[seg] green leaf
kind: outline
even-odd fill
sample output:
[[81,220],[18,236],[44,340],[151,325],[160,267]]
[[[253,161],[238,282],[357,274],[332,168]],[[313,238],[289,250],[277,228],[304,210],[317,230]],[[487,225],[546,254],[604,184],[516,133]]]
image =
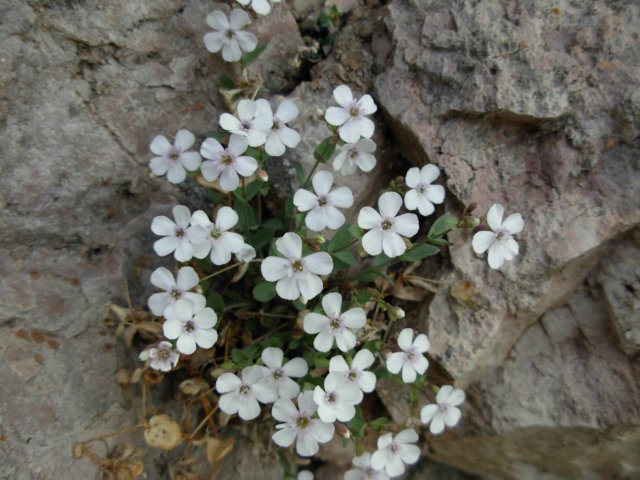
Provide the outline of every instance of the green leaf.
[[449,246],[454,244],[444,238],[427,238],[427,241],[435,245],[444,246]]
[[239,63],[241,67],[245,68],[252,63],[257,60],[259,56],[263,53],[267,46],[267,44],[257,46],[252,52],[245,53],[240,60]]
[[236,365],[233,361],[229,361],[219,365],[219,368],[227,370],[235,369]]
[[267,228],[263,228],[254,232],[250,232],[249,237],[249,243],[256,249],[260,248],[268,244],[273,239],[274,235],[274,230]]
[[280,230],[284,229],[284,224],[281,219],[277,218],[271,218],[262,223],[262,227],[266,229],[275,230]]
[[245,230],[251,227],[256,224],[256,219],[255,214],[252,207],[241,197],[237,190],[234,193],[234,198],[235,198],[233,206],[234,209],[238,215],[239,219],[237,224],[239,229]]
[[208,193],[211,200],[213,204],[219,204],[224,202],[224,195],[220,192],[216,190],[211,189],[207,189]]
[[253,289],[252,294],[255,299],[261,302],[268,302],[276,296],[276,288],[275,283],[267,282],[263,282],[256,285]]
[[227,134],[227,132],[219,131],[211,131],[213,132],[208,132],[206,135],[207,138],[213,138],[219,142],[224,143],[225,138]]
[[420,244],[415,246],[400,257],[400,260],[406,262],[412,262],[426,258],[430,256],[436,255],[440,251],[438,247],[434,245]]
[[352,225],[348,228],[351,234],[354,238],[361,239],[364,235],[364,230],[356,225]]
[[330,160],[334,153],[336,148],[337,141],[335,137],[331,136],[322,141],[316,148],[314,151],[314,157],[318,162],[322,163],[326,163]]
[[224,312],[224,305],[225,307],[224,301],[222,297],[219,293],[215,292],[211,292],[207,299],[207,305],[211,307],[219,316]]
[[231,357],[233,361],[237,364],[239,368],[243,368],[252,364],[252,359],[247,353],[242,350],[233,348],[231,353]]
[[371,294],[370,292],[366,290],[361,290],[356,296],[356,301],[361,305],[363,305],[368,302],[371,298]]
[[220,85],[223,89],[230,90],[236,88],[236,85],[234,80],[232,79],[227,75],[223,73],[223,74],[220,75],[219,80]]
[[314,356],[313,364],[314,363],[314,368],[328,368],[329,366],[329,359],[324,356],[324,354],[319,353]]
[[385,417],[379,417],[369,422],[370,427],[375,430],[385,430],[387,422],[387,418]]
[[327,243],[327,252],[335,252],[343,249],[347,247],[351,244],[352,239],[352,235],[349,229],[349,225],[347,223],[341,227]]
[[384,265],[390,261],[390,258],[383,253],[382,253],[373,258],[371,265],[374,268],[376,268]]
[[303,303],[298,299],[292,301],[293,306],[295,307],[297,311],[301,311],[305,309],[306,308],[306,304]]
[[295,160],[291,162],[296,172],[296,175],[299,183],[302,185],[306,177],[305,176],[305,170],[303,165],[299,162]]
[[263,181],[259,180],[254,180],[254,181],[245,186],[242,190],[242,196],[247,202],[251,201],[260,190],[264,183]]
[[431,227],[428,234],[428,237],[433,239],[441,237],[448,232],[452,230],[456,229],[458,223],[458,219],[454,216],[448,213],[445,213],[436,220]]
[[334,253],[333,252],[332,256],[339,261],[351,267],[356,265],[357,261],[354,256],[350,252],[346,251],[342,251]]

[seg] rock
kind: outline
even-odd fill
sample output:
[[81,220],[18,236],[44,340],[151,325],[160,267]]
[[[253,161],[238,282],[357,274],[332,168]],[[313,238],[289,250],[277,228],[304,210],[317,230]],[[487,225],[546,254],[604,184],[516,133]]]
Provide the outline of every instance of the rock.
[[[469,280],[477,291],[473,310],[454,301],[445,286],[439,290],[422,325],[434,340],[431,353],[464,386],[501,363],[525,328],[551,307],[564,302],[595,265],[606,243],[638,224],[640,213],[637,201],[640,173],[635,161],[640,151],[637,142],[625,140],[622,130],[637,131],[640,119],[634,106],[638,81],[632,72],[640,57],[633,35],[640,23],[636,7],[624,2],[611,6],[601,1],[559,7],[546,0],[528,8],[496,3],[477,4],[461,0],[454,2],[392,2],[386,19],[395,47],[390,67],[376,79],[376,93],[405,155],[416,164],[431,162],[443,168],[451,194],[449,208],[455,211],[462,204],[478,202],[480,216],[496,201],[506,206],[508,212],[522,212],[526,226],[520,238],[521,255],[498,272],[489,270],[485,259],[475,258],[467,242],[450,249],[454,272],[448,281]],[[588,41],[601,35],[602,42]]]
[[613,252],[611,256],[605,257],[597,280],[601,287],[604,302],[624,352],[630,356],[640,353],[640,256],[638,231],[636,229],[635,234]]

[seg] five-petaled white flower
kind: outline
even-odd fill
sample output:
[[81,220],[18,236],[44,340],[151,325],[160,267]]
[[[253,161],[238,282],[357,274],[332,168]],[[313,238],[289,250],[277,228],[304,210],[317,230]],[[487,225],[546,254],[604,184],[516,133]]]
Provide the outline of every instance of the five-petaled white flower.
[[283,0],[236,0],[244,6],[251,4],[251,8],[257,13],[261,15],[266,15],[270,13],[272,6],[271,8],[270,2],[279,3]]
[[314,340],[314,347],[321,352],[327,352],[332,348],[334,340],[340,350],[345,352],[355,347],[356,343],[356,337],[354,331],[363,327],[366,322],[366,316],[364,310],[359,307],[353,308],[341,313],[342,307],[342,294],[333,292],[324,296],[322,300],[322,305],[326,315],[311,312],[306,314],[303,320],[303,327],[305,332],[311,334],[317,334]]
[[273,256],[267,257],[261,264],[261,271],[264,278],[268,281],[272,282],[276,281],[276,291],[281,298],[288,300],[295,300],[301,295],[308,300],[316,296],[322,291],[323,285],[320,275],[327,275],[333,270],[333,262],[331,256],[325,252],[318,252],[303,256],[302,251],[302,239],[296,233],[288,232],[282,237],[277,239],[275,243],[277,249],[285,258]]
[[222,114],[219,119],[219,123],[222,128],[231,133],[246,137],[249,146],[257,147],[265,144],[267,137],[273,125],[273,118],[270,106],[267,101],[262,99],[255,101],[244,99],[238,102],[237,106],[238,118],[226,112]]
[[264,364],[268,370],[265,374],[265,382],[274,386],[277,390],[279,397],[289,399],[294,398],[300,391],[300,387],[291,377],[303,377],[308,372],[308,366],[306,362],[302,357],[292,359],[283,365],[283,352],[280,348],[268,347],[263,350],[261,357]]
[[413,444],[419,440],[418,434],[412,429],[405,429],[398,433],[395,437],[390,433],[384,434],[378,438],[377,447],[379,448],[372,454],[371,461],[371,466],[376,470],[384,470],[391,477],[402,475],[405,471],[405,464],[412,464],[417,462],[420,456],[420,451],[419,447]]
[[207,33],[204,37],[205,48],[212,53],[216,53],[222,50],[222,56],[225,61],[230,62],[235,62],[240,60],[242,56],[242,51],[250,52],[254,50],[258,43],[258,39],[253,33],[241,30],[250,23],[250,17],[247,12],[240,9],[235,9],[230,13],[229,20],[222,11],[215,11],[209,14],[206,19],[207,23],[214,31]]
[[371,392],[375,389],[376,381],[376,375],[372,372],[366,370],[374,363],[375,358],[371,351],[367,349],[362,349],[355,354],[350,367],[341,354],[330,358],[329,369],[330,374],[340,374],[348,381],[352,383],[362,390],[362,392],[367,393]]
[[350,175],[356,172],[357,168],[364,172],[369,172],[376,166],[376,159],[373,153],[376,149],[376,144],[370,139],[366,138],[362,138],[355,143],[343,145],[340,151],[333,160],[333,168],[337,171],[339,170],[342,175]]
[[413,383],[416,379],[418,374],[422,375],[428,369],[428,361],[423,354],[429,350],[429,342],[426,334],[419,334],[413,340],[414,331],[410,328],[405,328],[400,332],[397,342],[402,351],[391,353],[386,359],[386,367],[389,372],[397,374],[402,370],[402,378],[405,383]]
[[[265,145],[265,151],[272,156],[280,156],[284,154],[287,147],[294,148],[299,144],[301,137],[297,131],[287,126],[286,124],[295,120],[299,113],[297,105],[291,100],[285,99],[280,104],[276,112],[272,117],[273,123],[267,137]],[[259,99],[256,102],[260,111],[266,111],[267,115],[271,115],[271,108],[269,104],[266,100]]]
[[164,313],[166,320],[163,325],[163,334],[169,339],[177,339],[177,348],[181,353],[189,355],[196,351],[196,346],[207,349],[212,347],[218,338],[218,334],[213,328],[217,321],[217,315],[212,309],[207,307],[196,311],[192,302],[185,299],[180,299],[166,309]]
[[513,260],[519,254],[519,244],[511,237],[521,232],[524,226],[524,222],[520,213],[511,214],[503,222],[504,208],[498,204],[494,204],[487,213],[487,222],[493,231],[481,231],[476,233],[473,238],[472,243],[473,248],[476,253],[482,254],[489,249],[488,262],[490,267],[494,269],[499,269],[505,261]]
[[153,272],[150,279],[153,285],[163,290],[150,296],[148,303],[149,308],[154,315],[158,316],[162,316],[166,308],[181,298],[185,298],[193,302],[195,310],[199,311],[206,306],[206,298],[201,294],[189,291],[197,286],[199,282],[199,277],[193,268],[188,266],[180,268],[177,274],[177,280],[168,269],[164,267],[160,267]]
[[185,206],[181,205],[177,205],[172,209],[175,222],[165,216],[158,216],[154,218],[151,225],[151,229],[154,234],[164,237],[156,241],[153,246],[156,253],[160,256],[165,256],[173,252],[175,259],[181,262],[185,262],[189,260],[193,257],[194,245],[202,242],[206,237],[206,232],[199,226],[190,226],[191,216],[189,209]]
[[430,423],[430,432],[433,434],[439,434],[444,430],[445,424],[449,427],[454,427],[459,421],[461,417],[461,413],[458,406],[464,402],[465,396],[464,392],[449,385],[446,385],[441,387],[436,397],[437,404],[429,404],[422,407],[420,414],[421,421],[425,424]]
[[203,177],[208,181],[213,181],[218,180],[221,188],[227,191],[232,191],[238,188],[239,184],[239,176],[247,177],[251,175],[256,171],[258,166],[257,162],[253,157],[242,155],[248,148],[247,139],[242,136],[234,134],[230,136],[228,147],[224,148],[218,141],[213,138],[207,138],[203,143],[201,147],[201,153],[203,157],[209,159],[201,164],[201,170]]
[[402,198],[397,192],[385,192],[378,199],[379,213],[371,207],[363,207],[360,211],[358,217],[358,224],[361,228],[369,230],[362,239],[362,246],[367,253],[373,256],[379,255],[382,251],[390,258],[397,257],[405,253],[407,247],[403,237],[411,237],[418,233],[419,227],[418,217],[412,213],[397,215],[402,205]]
[[210,258],[213,264],[218,265],[223,265],[227,263],[231,260],[231,254],[240,252],[245,244],[241,235],[237,233],[228,231],[237,224],[239,218],[236,212],[230,207],[224,206],[218,210],[215,222],[211,222],[205,212],[200,210],[193,213],[191,223],[202,227],[207,233],[205,240],[194,247],[194,257],[202,259],[210,254]]
[[304,391],[297,396],[297,408],[290,399],[279,399],[273,404],[272,415],[277,421],[284,422],[276,425],[277,432],[272,437],[275,443],[282,447],[287,447],[296,442],[296,451],[300,456],[309,457],[315,455],[319,449],[318,443],[326,443],[332,439],[335,429],[333,423],[327,423],[313,417],[317,410],[317,406],[313,399],[313,391]]
[[315,194],[305,189],[300,189],[296,191],[293,200],[295,206],[302,212],[308,212],[305,217],[305,224],[311,230],[319,232],[327,228],[336,230],[341,227],[345,221],[345,215],[337,208],[350,208],[353,204],[353,194],[349,187],[343,186],[330,190],[333,184],[334,178],[333,174],[327,171],[319,171],[312,177],[312,183]]
[[436,165],[428,164],[420,169],[417,167],[410,168],[407,173],[405,179],[405,183],[410,188],[405,195],[404,200],[405,205],[408,210],[418,210],[421,215],[426,216],[431,215],[435,209],[434,204],[439,204],[443,203],[445,194],[444,187],[440,185],[432,185],[432,182],[439,176],[440,172]]
[[355,468],[348,470],[344,475],[344,480],[389,480],[389,476],[384,471],[376,470],[371,466],[371,455],[368,451],[354,458],[352,462]]
[[348,422],[355,416],[355,405],[359,404],[363,398],[363,393],[358,387],[347,381],[341,374],[330,374],[325,378],[324,385],[324,390],[321,386],[316,386],[313,393],[313,400],[318,406],[318,415],[322,421],[330,423],[335,421]]
[[150,145],[151,152],[156,155],[150,162],[150,167],[153,173],[158,176],[167,175],[167,180],[171,183],[177,184],[183,182],[186,177],[186,170],[193,171],[197,170],[201,162],[201,158],[199,153],[194,151],[188,151],[193,145],[195,141],[194,135],[187,130],[182,129],[178,131],[173,145],[163,136],[156,136],[152,141]]
[[334,89],[333,95],[340,107],[330,107],[326,110],[325,119],[328,123],[335,126],[339,126],[338,132],[341,139],[347,143],[356,143],[361,137],[369,138],[373,135],[375,127],[373,121],[365,116],[376,112],[377,108],[371,96],[367,94],[362,96],[358,100],[354,99],[351,89],[346,85],[340,85]]
[[139,358],[144,361],[150,360],[149,366],[156,370],[167,372],[177,365],[179,360],[179,354],[174,349],[173,345],[167,341],[161,341],[140,352]]
[[219,400],[218,404],[221,410],[230,415],[237,413],[244,420],[251,420],[259,416],[261,410],[258,402],[265,403],[270,403],[275,401],[278,397],[276,389],[263,381],[265,372],[265,368],[258,365],[253,365],[243,369],[241,373],[241,378],[232,373],[223,373],[216,382],[216,390],[222,394]]

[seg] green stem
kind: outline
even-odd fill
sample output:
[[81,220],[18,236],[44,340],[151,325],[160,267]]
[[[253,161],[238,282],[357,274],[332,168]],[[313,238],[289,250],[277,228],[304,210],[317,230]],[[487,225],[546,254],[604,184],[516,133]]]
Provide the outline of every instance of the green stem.
[[204,281],[214,277],[232,269],[239,266],[244,264],[253,262],[262,261],[263,259],[259,258],[261,259],[253,259],[248,262],[238,262],[236,263],[223,268],[207,276],[200,279],[199,283],[202,283]]

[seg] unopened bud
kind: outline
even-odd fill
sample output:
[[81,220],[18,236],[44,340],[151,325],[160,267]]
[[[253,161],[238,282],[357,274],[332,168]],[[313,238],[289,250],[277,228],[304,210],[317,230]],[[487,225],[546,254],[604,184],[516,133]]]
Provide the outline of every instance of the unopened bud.
[[319,234],[312,236],[314,242],[320,245],[326,243],[326,239],[323,235]]
[[396,307],[396,315],[397,319],[401,319],[405,318],[405,312],[402,308]]
[[480,223],[480,219],[472,215],[466,215],[459,224],[459,228],[464,229],[472,230],[476,228]]
[[408,238],[402,237],[405,244],[407,248],[407,250],[411,250],[413,248],[413,244],[412,243]]
[[349,439],[351,436],[351,432],[347,426],[343,424],[339,423],[335,423],[335,427],[337,434],[346,439]]
[[258,169],[255,174],[257,178],[264,182],[267,182],[269,179],[268,173],[264,170],[262,169]]
[[396,321],[397,320],[402,319],[405,317],[405,313],[403,309],[398,307],[392,306],[389,307],[387,313],[389,317],[392,321]]

